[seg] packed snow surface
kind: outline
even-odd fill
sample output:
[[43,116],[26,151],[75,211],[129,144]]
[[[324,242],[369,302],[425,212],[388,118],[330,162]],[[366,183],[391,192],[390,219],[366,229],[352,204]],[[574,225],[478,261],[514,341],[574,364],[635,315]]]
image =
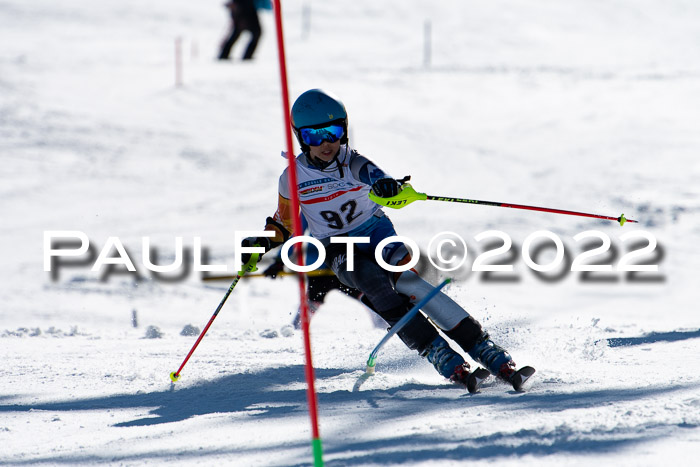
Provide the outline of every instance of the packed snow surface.
[[[639,220],[625,225],[594,219],[457,203],[422,202],[388,213],[400,234],[413,238],[423,252],[425,277],[436,285],[443,276],[456,279],[446,292],[473,314],[520,364],[538,368],[529,390],[523,394],[490,380],[476,396],[452,385],[394,337],[379,354],[376,374],[353,391],[370,352],[384,335],[360,303],[333,291],[310,324],[323,454],[326,465],[553,465],[683,465],[700,455],[700,298],[697,276],[700,265],[700,3],[690,0],[544,1],[286,1],[282,5],[291,98],[318,86],[340,95],[349,111],[351,144],[397,178],[410,174],[416,190],[437,195],[560,208]],[[0,259],[0,465],[217,465],[274,466],[313,464],[301,333],[288,327],[299,304],[296,278],[243,278],[174,385],[168,375],[178,367],[228,289],[231,280],[205,281],[192,265],[199,240],[205,264],[232,266],[236,231],[260,230],[277,205],[277,178],[284,168],[285,133],[273,13],[261,12],[264,34],[253,62],[240,61],[247,38],[243,36],[227,63],[214,59],[229,22],[221,1],[1,0],[0,5]],[[447,230],[465,239],[469,254],[464,266],[448,274],[426,264],[430,239]],[[45,231],[83,232],[91,250],[81,257],[60,258],[45,272]],[[144,267],[145,237],[162,265],[176,260],[176,237],[183,239],[184,263],[176,272],[157,274]],[[536,235],[542,245],[522,249],[531,235],[547,230],[563,242],[564,259],[553,271],[537,272],[525,259],[544,265],[556,260],[553,240]],[[601,245],[607,237],[609,250],[582,262],[612,265],[608,272],[571,272],[576,257]],[[503,244],[505,237],[513,244],[483,264],[513,264],[512,272],[473,272],[476,257]],[[107,265],[91,270],[101,252],[116,257],[121,244],[138,271]],[[638,249],[630,264],[658,265],[658,271],[619,271],[619,262]],[[175,44],[180,38],[182,85],[175,83]]]

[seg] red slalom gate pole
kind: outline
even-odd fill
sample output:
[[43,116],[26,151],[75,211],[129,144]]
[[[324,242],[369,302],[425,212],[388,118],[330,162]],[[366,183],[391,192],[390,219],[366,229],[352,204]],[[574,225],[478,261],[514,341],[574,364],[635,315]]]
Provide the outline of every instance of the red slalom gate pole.
[[[281,0],[273,0],[277,37],[279,62],[287,152],[289,168],[289,186],[292,187],[291,194],[291,204],[293,215],[293,227],[295,236],[302,236],[303,232],[299,210],[299,199],[297,189],[296,162],[294,152],[294,148],[291,131],[289,95],[281,11]],[[315,467],[323,466],[322,446],[319,432],[318,423],[317,397],[315,389],[315,376],[312,359],[309,325],[309,309],[306,294],[306,283],[304,273],[299,273],[299,290],[301,306],[301,325],[303,334],[305,353],[305,375],[307,382],[307,396],[312,432],[312,447]],[[300,265],[304,266],[304,261],[301,241],[295,245],[296,256],[300,261]]]

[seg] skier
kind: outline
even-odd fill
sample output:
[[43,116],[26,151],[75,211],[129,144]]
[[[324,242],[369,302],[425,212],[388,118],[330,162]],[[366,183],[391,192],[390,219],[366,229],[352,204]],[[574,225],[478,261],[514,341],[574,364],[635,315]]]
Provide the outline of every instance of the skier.
[[[326,251],[325,265],[329,266],[343,284],[361,291],[377,313],[392,327],[411,309],[411,302],[418,302],[434,288],[411,270],[400,273],[390,273],[379,265],[374,256],[375,247],[384,239],[396,235],[393,225],[380,206],[368,198],[370,190],[379,198],[392,198],[401,191],[401,183],[384,172],[370,160],[348,146],[348,119],[345,107],[337,97],[320,89],[312,89],[301,94],[294,103],[291,112],[292,128],[303,152],[296,158],[297,188],[302,213],[308,221],[311,235],[322,243]],[[510,355],[493,341],[477,321],[447,295],[440,293],[421,309],[432,321],[419,312],[398,334],[403,342],[428,360],[442,376],[475,392],[489,373],[521,390],[523,382],[535,372],[530,366],[518,371]],[[265,230],[275,232],[275,237],[250,237],[243,240],[242,246],[258,245],[268,251],[289,239],[292,228],[291,190],[286,169],[279,178],[277,211],[267,219]],[[410,252],[402,242],[393,242],[384,247],[381,258],[389,265],[401,265],[410,262]],[[470,366],[459,353],[455,352],[432,323],[437,326],[475,360],[487,369],[478,368],[470,373]],[[331,237],[369,237],[369,243],[355,243],[352,258],[348,257],[348,246],[342,243],[331,243]],[[244,264],[251,258],[248,253],[242,256]],[[350,259],[354,266],[353,271],[348,265]]]

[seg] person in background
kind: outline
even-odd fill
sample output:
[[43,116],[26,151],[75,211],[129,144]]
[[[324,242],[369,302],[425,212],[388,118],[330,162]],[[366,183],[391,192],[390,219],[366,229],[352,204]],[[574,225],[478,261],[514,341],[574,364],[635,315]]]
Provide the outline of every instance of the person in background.
[[233,46],[240,36],[243,31],[248,31],[252,34],[243,56],[243,60],[248,60],[252,59],[262,34],[262,31],[257,11],[258,6],[256,0],[230,0],[224,6],[229,10],[231,18],[231,26],[228,38],[222,42],[218,59],[221,60],[228,60]]

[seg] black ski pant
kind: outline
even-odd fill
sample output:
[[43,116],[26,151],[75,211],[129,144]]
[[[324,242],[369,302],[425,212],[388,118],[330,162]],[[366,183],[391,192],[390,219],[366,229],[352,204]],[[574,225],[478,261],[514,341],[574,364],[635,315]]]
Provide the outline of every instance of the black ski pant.
[[[388,271],[383,270],[374,259],[361,253],[355,253],[354,258],[354,271],[349,271],[347,267],[346,244],[324,244],[326,251],[325,264],[334,271],[340,282],[350,287],[360,290],[364,295],[363,300],[391,326],[395,325],[411,308],[408,297],[399,294],[394,288]],[[422,354],[439,334],[436,329],[420,311],[398,334],[402,341],[410,348]]]

